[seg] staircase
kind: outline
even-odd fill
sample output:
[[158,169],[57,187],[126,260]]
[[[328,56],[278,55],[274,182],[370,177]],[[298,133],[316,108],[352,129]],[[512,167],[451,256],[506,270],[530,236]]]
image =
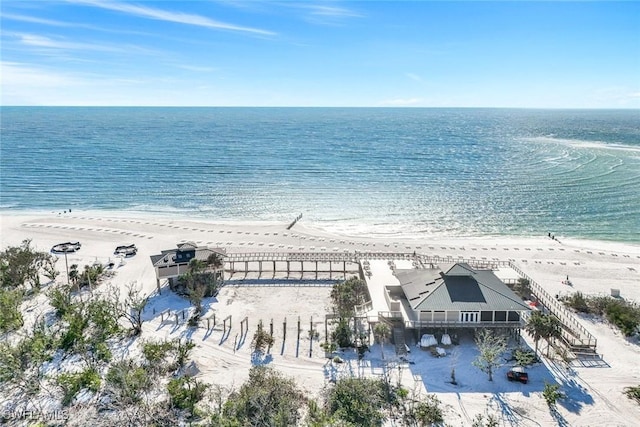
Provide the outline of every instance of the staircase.
[[407,355],[407,347],[405,341],[405,337],[404,328],[398,327],[393,327],[393,340],[395,347],[396,355],[403,356]]

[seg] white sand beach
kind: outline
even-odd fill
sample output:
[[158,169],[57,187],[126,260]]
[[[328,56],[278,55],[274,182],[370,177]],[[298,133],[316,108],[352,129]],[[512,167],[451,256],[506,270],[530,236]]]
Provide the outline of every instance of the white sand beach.
[[[0,246],[4,248],[30,238],[37,249],[47,251],[55,244],[67,241],[81,241],[82,249],[68,256],[68,263],[82,265],[114,260],[113,250],[117,245],[134,244],[139,248],[137,255],[126,259],[110,281],[118,287],[137,282],[147,294],[153,294],[145,318],[143,338],[189,336],[197,345],[192,356],[200,371],[199,376],[205,382],[237,387],[246,379],[251,365],[250,340],[259,320],[268,325],[273,319],[275,343],[266,362],[297,380],[299,385],[310,394],[318,395],[331,379],[341,375],[380,375],[384,364],[379,345],[374,345],[361,363],[353,355],[344,354],[346,363],[339,365],[329,363],[319,345],[324,339],[324,316],[328,309],[330,287],[326,282],[304,281],[303,286],[225,286],[216,298],[209,299],[205,318],[216,315],[219,324],[211,331],[201,327],[193,332],[180,318],[175,323],[175,314],[189,309],[189,302],[167,291],[157,296],[155,273],[149,257],[184,241],[192,241],[200,245],[225,248],[229,252],[340,252],[344,251],[417,253],[451,259],[511,260],[553,296],[578,291],[591,295],[609,295],[612,289],[619,290],[621,298],[640,302],[640,246],[627,244],[569,239],[496,237],[478,238],[407,237],[370,238],[335,235],[306,225],[302,220],[289,231],[283,223],[237,223],[153,217],[139,215],[76,211],[63,213],[0,215]],[[444,403],[446,425],[469,426],[476,414],[495,414],[504,425],[533,426],[561,425],[580,426],[640,426],[640,407],[622,394],[624,387],[640,385],[640,342],[629,340],[607,324],[579,317],[580,323],[597,338],[600,361],[591,365],[575,363],[568,367],[564,363],[547,360],[530,370],[529,384],[509,383],[504,376],[506,366],[497,373],[493,382],[471,364],[474,344],[470,339],[448,349],[448,357],[437,358],[418,348],[412,348],[407,364],[397,362],[392,345],[385,346],[385,360],[407,388],[435,394]],[[551,414],[541,394],[545,382],[556,381],[568,398],[558,403],[558,414]],[[232,315],[231,331],[224,337],[220,320]],[[240,333],[240,321],[246,317],[249,323],[249,332],[244,341]],[[321,336],[310,342],[307,333],[311,321]],[[298,316],[303,330],[298,347],[295,340]],[[448,383],[451,367],[455,366],[458,385]],[[286,341],[282,339],[285,318],[287,331]],[[63,256],[57,267],[65,272]],[[523,336],[533,348],[531,337]],[[568,275],[571,285],[563,284]]]

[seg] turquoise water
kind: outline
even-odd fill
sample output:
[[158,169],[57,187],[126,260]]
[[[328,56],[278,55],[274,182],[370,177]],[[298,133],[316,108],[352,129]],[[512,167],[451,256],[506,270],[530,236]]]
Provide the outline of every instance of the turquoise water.
[[546,235],[548,231],[560,236],[632,242],[640,242],[640,111],[634,110],[403,109],[329,108],[115,108],[3,107],[1,111],[0,180],[0,210],[7,212],[42,210],[126,210],[226,220],[291,220],[301,212],[305,221],[331,230],[355,234],[388,233],[473,236],[492,235]]

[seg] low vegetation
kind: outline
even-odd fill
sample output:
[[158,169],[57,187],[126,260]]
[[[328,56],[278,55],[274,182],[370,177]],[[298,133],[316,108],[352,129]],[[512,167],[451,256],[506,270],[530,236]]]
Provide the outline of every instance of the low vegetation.
[[608,296],[586,296],[579,292],[576,292],[562,299],[564,304],[581,313],[590,314],[606,318],[611,323],[617,327],[625,336],[631,336],[638,333],[640,324],[640,306],[632,302]]
[[630,399],[635,400],[639,405],[640,403],[640,385],[636,386],[630,386],[625,388],[624,391],[625,395]]
[[557,384],[551,384],[545,382],[545,386],[543,390],[542,394],[548,406],[551,408],[555,407],[557,400],[561,399],[565,397],[564,393],[559,391],[560,386]]
[[[141,339],[143,314],[148,300],[133,283],[123,292],[112,287],[99,292],[93,292],[105,276],[101,266],[70,266],[68,284],[52,284],[59,274],[54,268],[55,258],[34,249],[28,240],[20,246],[0,252],[0,332],[8,334],[13,338],[0,341],[0,385],[6,395],[34,401],[44,398],[56,400],[68,410],[83,417],[73,421],[72,425],[131,425],[133,420],[140,425],[178,425],[186,423],[215,426],[288,426],[293,425],[324,426],[378,426],[391,417],[408,426],[422,426],[442,422],[440,403],[435,396],[417,397],[386,378],[341,378],[329,386],[319,401],[309,400],[295,382],[271,367],[259,365],[251,368],[248,380],[236,389],[227,390],[214,384],[207,384],[190,376],[188,366],[195,343],[182,339],[155,341]],[[353,278],[335,286],[331,294],[338,323],[325,348],[330,353],[338,347],[356,346],[362,354],[367,350],[369,337],[366,332],[354,330],[352,321],[356,306],[369,298],[363,281]],[[202,311],[202,298],[216,294],[218,285],[203,267],[197,265],[181,281],[198,314]],[[44,295],[52,309],[25,327],[20,307],[25,299],[42,291],[41,276],[51,280]],[[252,341],[253,351],[264,353],[273,345],[273,337],[260,325]],[[141,358],[124,358],[114,349],[125,347],[140,349]],[[375,329],[375,336],[382,343],[389,339],[390,329],[385,325]],[[48,363],[54,361],[61,372],[52,371]],[[317,331],[311,331],[309,339],[317,339]],[[75,404],[90,400],[94,403],[88,406]]]

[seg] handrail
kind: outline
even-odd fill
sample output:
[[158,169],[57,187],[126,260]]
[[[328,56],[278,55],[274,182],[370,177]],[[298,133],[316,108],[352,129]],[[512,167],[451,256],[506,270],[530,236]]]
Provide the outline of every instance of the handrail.
[[462,326],[469,327],[482,327],[486,326],[501,327],[521,327],[525,323],[521,320],[515,321],[489,321],[465,322],[453,320],[454,321],[440,320],[405,320],[405,327],[414,329],[418,328],[449,327],[458,327]]
[[549,295],[541,286],[525,273],[513,262],[509,262],[511,268],[522,277],[528,280],[530,284],[531,291],[542,304],[568,328],[574,335],[578,335],[577,340],[580,344],[576,344],[576,338],[564,337],[571,345],[581,345],[596,348],[597,344],[597,340],[592,334],[588,332],[584,326],[580,324],[568,310],[554,298]]

